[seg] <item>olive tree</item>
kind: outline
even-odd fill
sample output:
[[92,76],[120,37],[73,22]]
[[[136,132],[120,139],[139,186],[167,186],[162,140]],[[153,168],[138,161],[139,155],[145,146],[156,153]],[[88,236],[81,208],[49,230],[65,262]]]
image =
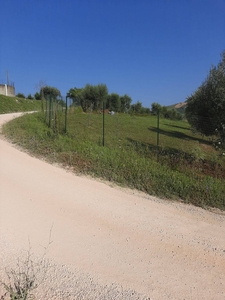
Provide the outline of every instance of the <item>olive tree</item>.
[[41,88],[41,95],[42,93],[44,97],[50,96],[54,98],[58,98],[56,97],[61,96],[61,94],[59,90],[57,88],[49,86],[45,86]]
[[121,107],[121,112],[128,112],[130,108],[132,100],[131,97],[126,94],[125,95],[120,97]]
[[92,85],[88,84],[79,92],[80,93],[76,96],[79,97],[80,104],[84,112],[86,112],[91,109],[92,110],[96,111],[102,108],[103,100],[105,103],[108,94],[108,90],[106,85],[104,84]]
[[121,108],[121,100],[119,94],[115,93],[112,93],[108,95],[107,98],[106,104],[106,108],[112,111],[119,112],[120,112]]
[[222,58],[218,65],[211,68],[207,77],[202,84],[196,91],[196,92],[187,98],[187,104],[185,112],[187,120],[194,129],[199,132],[207,136],[211,136],[218,135],[218,143],[224,147],[225,139],[225,50],[221,56]]

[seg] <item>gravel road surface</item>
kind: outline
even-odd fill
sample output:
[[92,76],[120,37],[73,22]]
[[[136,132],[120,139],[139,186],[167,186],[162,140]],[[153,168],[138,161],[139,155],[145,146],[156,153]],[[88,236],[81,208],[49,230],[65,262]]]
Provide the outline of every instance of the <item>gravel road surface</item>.
[[[130,189],[125,189],[89,178],[78,176],[64,169],[33,157],[19,149],[0,136],[0,279],[5,280],[5,267],[13,266],[18,258],[31,247],[32,254],[37,258],[42,254],[51,234],[52,242],[46,255],[49,260],[48,274],[43,284],[36,291],[37,299],[145,299],[162,300],[167,299],[204,300],[225,300],[225,215],[221,212],[212,212],[181,203],[161,200]],[[0,125],[14,117],[19,114],[0,115]],[[4,294],[3,287],[0,286],[0,297]]]

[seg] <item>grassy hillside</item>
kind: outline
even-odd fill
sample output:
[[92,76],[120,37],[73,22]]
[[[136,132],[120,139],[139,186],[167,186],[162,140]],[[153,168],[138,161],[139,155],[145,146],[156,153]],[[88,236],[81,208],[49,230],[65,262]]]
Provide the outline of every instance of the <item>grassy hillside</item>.
[[5,96],[4,95],[0,95],[0,114],[3,114],[12,112],[16,112],[33,111],[41,110],[41,101],[35,100],[31,100],[22,98]]
[[143,191],[149,194],[171,199],[177,199],[203,207],[211,206],[225,209],[225,156],[219,154],[213,147],[209,141],[201,136],[193,135],[187,122],[183,121],[173,121],[165,119],[160,119],[159,138],[159,147],[157,147],[157,120],[155,116],[146,117],[132,116],[125,114],[105,115],[105,147],[102,146],[102,114],[85,114],[81,112],[70,110],[68,118],[67,134],[63,134],[65,118],[62,112],[58,113],[56,121],[50,129],[45,122],[45,115],[41,113],[26,115],[12,121],[4,126],[4,133],[16,143],[38,156],[43,156],[50,161],[60,163],[79,173],[89,174],[100,178]]

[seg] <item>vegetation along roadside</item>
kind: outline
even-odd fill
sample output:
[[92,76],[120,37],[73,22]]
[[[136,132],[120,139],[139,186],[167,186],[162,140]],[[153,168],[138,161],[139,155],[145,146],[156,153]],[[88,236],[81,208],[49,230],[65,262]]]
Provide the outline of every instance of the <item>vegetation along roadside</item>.
[[[193,134],[188,123],[184,121],[176,121],[165,119],[160,119],[160,141],[157,147],[156,142],[157,116],[146,117],[119,113],[112,116],[108,114],[105,115],[105,147],[102,146],[102,114],[96,113],[84,113],[78,108],[71,108],[68,114],[68,126],[66,135],[55,127],[51,128],[45,123],[46,118],[45,113],[41,112],[22,116],[4,125],[3,130],[4,134],[14,142],[27,149],[34,155],[44,157],[51,162],[57,162],[69,167],[77,173],[87,174],[146,192],[148,194],[170,199],[176,199],[202,207],[215,207],[225,209],[225,157],[219,154],[213,146],[205,139],[201,135]],[[63,128],[64,118],[64,111],[57,113],[57,128]]]

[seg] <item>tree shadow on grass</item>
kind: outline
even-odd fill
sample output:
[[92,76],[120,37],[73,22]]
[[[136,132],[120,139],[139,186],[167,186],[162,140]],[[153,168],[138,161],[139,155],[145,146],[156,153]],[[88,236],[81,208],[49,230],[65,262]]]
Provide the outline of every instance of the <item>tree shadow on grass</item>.
[[208,144],[206,145],[211,145],[213,144],[209,141],[197,137],[191,136],[179,131],[168,131],[161,129],[158,130],[157,128],[153,127],[149,127],[148,129],[153,132],[158,133],[159,131],[159,134],[165,135],[169,137],[178,138],[183,140],[187,140],[198,141],[199,143]]
[[127,139],[128,142],[132,147],[139,155],[148,156],[148,157],[154,155],[152,156],[171,157],[176,157],[180,159],[185,159],[189,161],[193,161],[195,158],[190,154],[181,150],[175,149],[177,148],[165,147],[167,148],[158,147],[155,145],[149,143],[143,142],[138,141],[130,138]]
[[179,170],[183,173],[183,168],[190,170],[196,175],[197,173],[202,176],[202,175],[206,175],[214,177],[220,179],[225,179],[225,166],[214,162],[209,160],[203,159],[196,157],[192,154],[188,153],[184,151],[169,147],[166,148],[158,147],[149,143],[142,142],[128,138],[127,140],[130,145],[140,156],[152,159],[152,158],[156,160],[161,164],[167,165],[171,169]]
[[149,151],[154,152],[158,152],[158,147],[155,145],[145,142],[138,141],[131,138],[127,138],[128,144],[130,146],[137,152],[140,154],[147,153],[149,153]]
[[174,125],[168,124],[165,123],[164,125],[171,127],[178,128],[184,130],[186,130],[190,131],[190,128],[181,126]]

